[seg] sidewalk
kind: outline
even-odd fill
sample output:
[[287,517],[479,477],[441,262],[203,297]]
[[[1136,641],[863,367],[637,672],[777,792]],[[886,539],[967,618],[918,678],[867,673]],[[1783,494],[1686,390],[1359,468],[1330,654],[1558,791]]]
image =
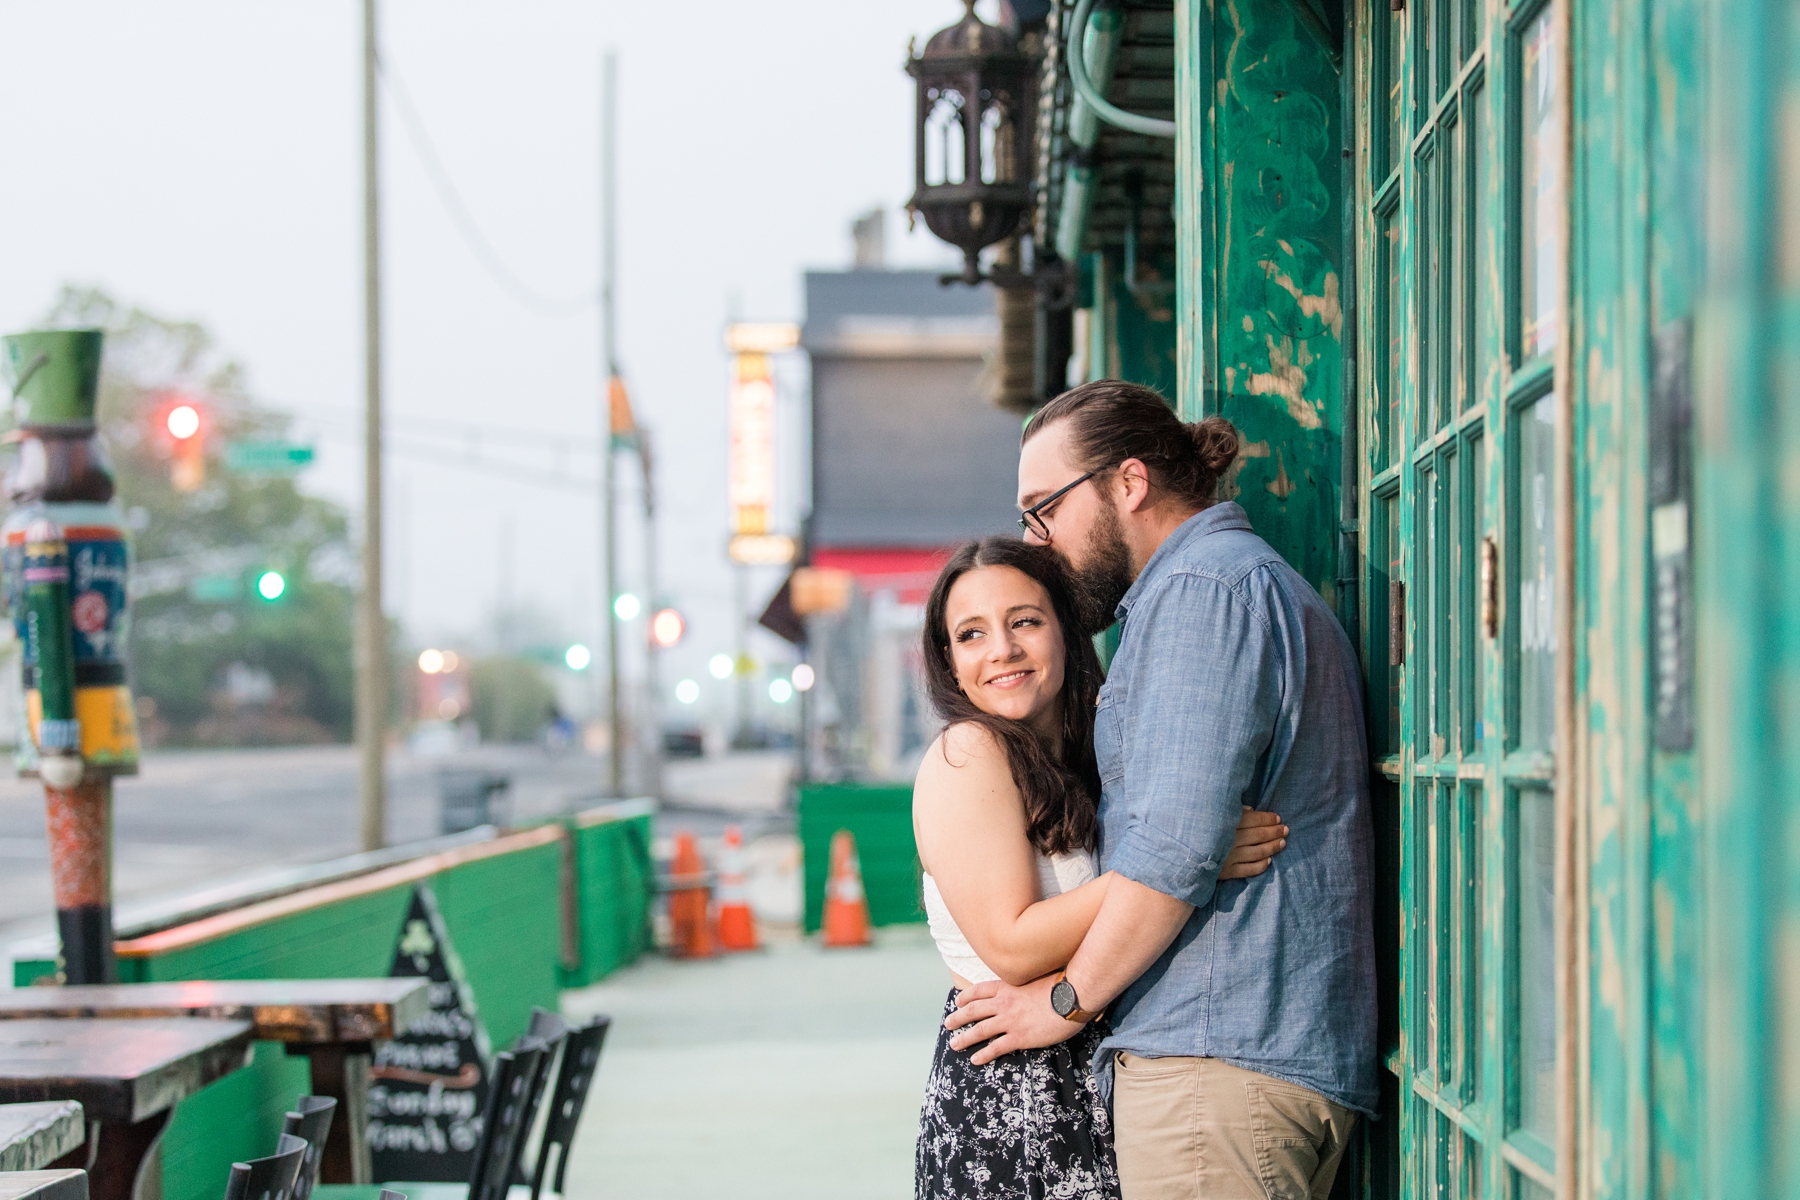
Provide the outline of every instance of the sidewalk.
[[695,963],[650,958],[593,987],[563,994],[563,1012],[577,1019],[608,1012],[614,1021],[571,1159],[568,1194],[574,1197],[630,1196],[637,1200],[758,1200],[905,1200],[912,1196],[912,1154],[919,1106],[949,979],[923,925],[877,930],[875,949],[826,951],[789,933],[765,951]]

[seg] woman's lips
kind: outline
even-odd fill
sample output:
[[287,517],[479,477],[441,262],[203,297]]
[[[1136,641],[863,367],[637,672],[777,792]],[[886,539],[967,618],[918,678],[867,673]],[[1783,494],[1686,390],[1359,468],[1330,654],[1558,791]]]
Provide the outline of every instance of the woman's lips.
[[1021,670],[994,677],[987,681],[987,686],[1005,689],[1011,689],[1020,686],[1028,677],[1034,673],[1032,670]]

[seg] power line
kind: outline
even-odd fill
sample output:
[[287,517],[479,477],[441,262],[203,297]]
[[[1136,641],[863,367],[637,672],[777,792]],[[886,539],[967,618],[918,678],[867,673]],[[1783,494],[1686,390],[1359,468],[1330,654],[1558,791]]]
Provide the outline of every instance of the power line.
[[410,143],[420,159],[439,199],[452,219],[466,245],[496,282],[523,306],[546,316],[563,316],[590,309],[598,300],[593,290],[576,299],[560,299],[546,296],[522,281],[511,271],[483,233],[460,196],[425,130],[424,125],[396,68],[383,56],[376,62],[380,77],[388,86]]

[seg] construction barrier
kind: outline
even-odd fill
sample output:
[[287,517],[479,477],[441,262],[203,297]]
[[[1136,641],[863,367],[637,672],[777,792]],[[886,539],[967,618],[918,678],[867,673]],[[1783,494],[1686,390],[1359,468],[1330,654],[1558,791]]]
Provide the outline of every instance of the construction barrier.
[[833,834],[842,828],[854,836],[871,923],[876,926],[924,922],[919,863],[911,821],[911,786],[907,784],[835,784],[801,787],[798,823],[804,859],[804,920],[806,933],[821,929]]
[[[655,883],[650,851],[653,804],[639,801],[615,804],[504,836],[491,836],[375,868],[146,931],[130,927],[116,944],[121,982],[387,976],[396,939],[416,886],[430,885],[493,1046],[505,1046],[526,1028],[533,1004],[555,1009],[561,987],[584,986],[629,963],[650,946],[649,917]],[[308,1059],[286,1055],[279,1043],[257,1043],[252,1064],[182,1102],[173,1113],[160,1146],[162,1200],[217,1200],[231,1163],[266,1154],[296,1096],[309,1090]],[[14,959],[14,981],[28,983],[55,969],[49,961]]]

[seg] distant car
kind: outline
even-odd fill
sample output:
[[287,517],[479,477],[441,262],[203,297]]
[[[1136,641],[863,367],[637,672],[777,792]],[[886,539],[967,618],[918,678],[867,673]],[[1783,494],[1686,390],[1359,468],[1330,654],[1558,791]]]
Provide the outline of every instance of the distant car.
[[702,729],[691,727],[666,728],[663,733],[663,750],[666,757],[673,758],[702,758],[705,754],[705,741]]

